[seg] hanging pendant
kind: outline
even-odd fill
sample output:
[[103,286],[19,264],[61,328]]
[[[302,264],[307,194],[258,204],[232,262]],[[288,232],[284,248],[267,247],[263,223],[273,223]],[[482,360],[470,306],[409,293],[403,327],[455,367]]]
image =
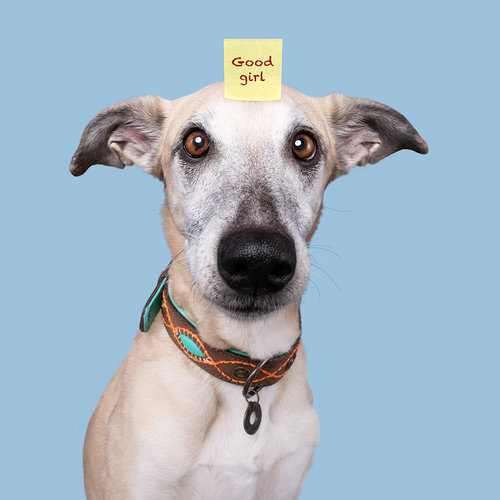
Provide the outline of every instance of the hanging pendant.
[[[253,387],[252,384],[254,379],[267,360],[264,360],[259,363],[248,377],[243,388],[243,395],[248,405],[245,413],[243,422],[244,428],[248,435],[253,435],[259,429],[262,419],[262,411],[259,402],[259,395],[258,393],[261,387]],[[251,398],[255,396],[256,400],[252,401]]]
[[247,408],[244,418],[244,428],[248,435],[253,435],[257,431],[260,426],[262,418],[262,412],[261,407],[258,401],[249,401]]

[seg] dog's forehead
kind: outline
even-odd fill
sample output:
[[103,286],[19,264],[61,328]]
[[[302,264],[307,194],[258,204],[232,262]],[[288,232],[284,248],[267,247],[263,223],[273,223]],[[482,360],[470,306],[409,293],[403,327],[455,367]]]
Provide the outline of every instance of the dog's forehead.
[[226,100],[222,101],[215,100],[207,104],[206,110],[201,110],[200,117],[207,130],[216,138],[225,142],[242,138],[257,140],[269,139],[274,141],[279,140],[287,133],[294,123],[309,124],[303,115],[283,101],[263,102],[247,102]]
[[172,106],[169,121],[172,126],[169,134],[171,138],[190,125],[199,126],[204,129],[215,138],[227,143],[242,138],[258,141],[259,139],[277,141],[281,139],[295,127],[301,126],[315,128],[319,126],[317,122],[318,113],[313,104],[314,98],[307,96],[287,87],[282,86],[282,99],[278,101],[257,102],[253,101],[237,101],[224,98],[224,85],[220,83],[206,87],[195,93],[171,102]]

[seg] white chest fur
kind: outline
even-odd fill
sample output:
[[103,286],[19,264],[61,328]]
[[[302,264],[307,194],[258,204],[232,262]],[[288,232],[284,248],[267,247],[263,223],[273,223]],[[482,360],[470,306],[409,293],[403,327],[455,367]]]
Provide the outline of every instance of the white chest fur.
[[[137,499],[154,498],[225,500],[290,499],[298,498],[308,471],[312,464],[314,453],[319,437],[319,427],[316,414],[308,399],[279,400],[277,387],[264,388],[261,395],[262,423],[255,435],[248,435],[243,429],[243,417],[246,405],[239,388],[225,385],[218,395],[217,414],[212,421],[200,420],[198,432],[188,432],[182,424],[175,432],[165,429],[159,421],[156,429],[148,429],[156,436],[155,443],[164,443],[167,448],[151,450],[151,442],[142,440],[142,444],[150,448],[137,454],[138,460],[134,468],[137,473],[134,483]],[[184,438],[184,444],[172,437]],[[207,417],[211,419],[211,411],[207,410]]]
[[241,396],[235,400],[233,391],[226,400],[225,408],[212,427],[198,459],[196,472],[192,477],[193,491],[204,492],[199,498],[243,499],[290,499],[297,498],[301,490],[307,473],[311,465],[318,438],[318,424],[316,415],[309,400],[296,401],[295,405],[289,401],[279,401],[278,386],[263,389],[261,393],[261,405],[263,413],[262,423],[255,435],[247,435],[243,428],[243,415],[246,408],[246,403]]

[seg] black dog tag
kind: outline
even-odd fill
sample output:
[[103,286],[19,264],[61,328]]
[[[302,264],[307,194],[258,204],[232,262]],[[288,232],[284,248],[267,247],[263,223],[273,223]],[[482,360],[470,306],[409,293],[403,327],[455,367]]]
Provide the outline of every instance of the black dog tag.
[[255,401],[249,401],[247,408],[244,418],[244,429],[249,435],[253,435],[257,431],[260,426],[262,418],[262,413],[261,408],[259,402]]

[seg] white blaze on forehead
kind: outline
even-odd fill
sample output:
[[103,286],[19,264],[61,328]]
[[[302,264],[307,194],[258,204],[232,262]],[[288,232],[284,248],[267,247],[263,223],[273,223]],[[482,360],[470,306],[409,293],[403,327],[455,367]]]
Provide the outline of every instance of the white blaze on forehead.
[[297,122],[307,125],[307,120],[300,112],[292,107],[286,101],[256,102],[248,102],[225,100],[221,102],[216,97],[213,102],[207,102],[205,110],[200,113],[206,123],[208,131],[215,140],[219,139],[225,146],[240,145],[250,148],[265,144],[282,148],[283,141],[290,130],[290,126]]

